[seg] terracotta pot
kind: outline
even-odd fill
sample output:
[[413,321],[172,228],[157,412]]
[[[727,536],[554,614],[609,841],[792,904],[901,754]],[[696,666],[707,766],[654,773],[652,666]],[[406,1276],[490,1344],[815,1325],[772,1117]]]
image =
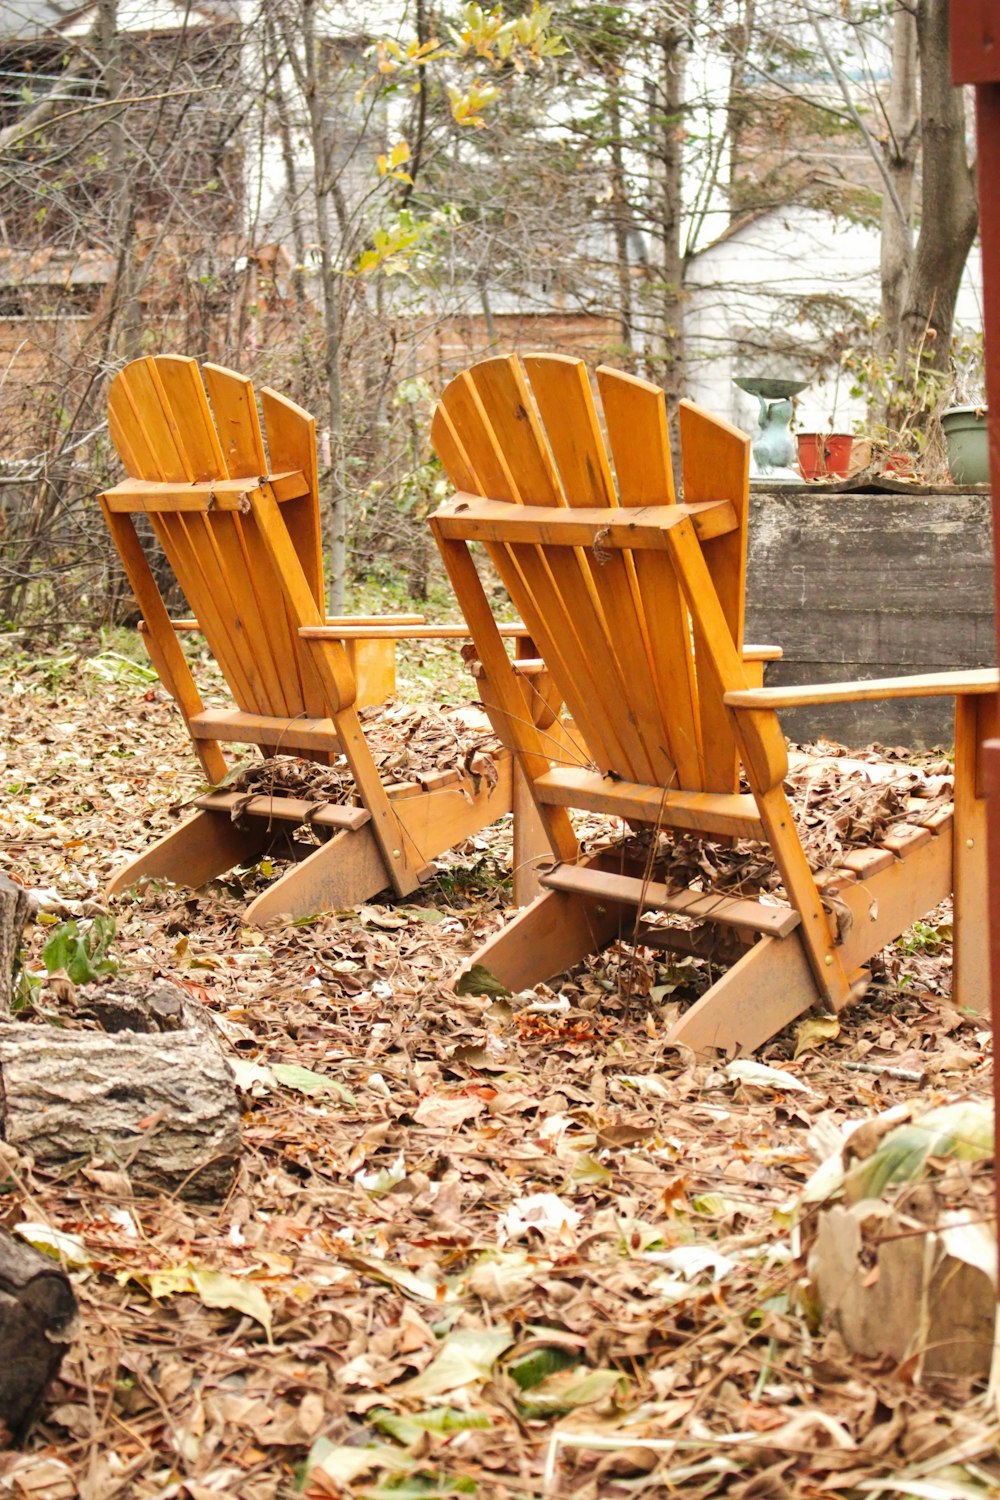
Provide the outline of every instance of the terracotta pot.
[[850,468],[853,439],[851,435],[836,433],[831,434],[799,433],[798,438],[798,453],[800,470],[804,479],[810,481],[822,478],[846,478]]

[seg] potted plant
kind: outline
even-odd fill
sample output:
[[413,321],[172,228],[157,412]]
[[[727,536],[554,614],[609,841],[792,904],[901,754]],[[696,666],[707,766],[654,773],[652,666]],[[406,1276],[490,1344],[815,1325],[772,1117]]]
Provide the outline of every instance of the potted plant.
[[799,433],[797,437],[799,466],[803,479],[809,481],[825,478],[847,478],[850,470],[854,440],[851,434],[835,433]]
[[986,403],[982,385],[982,349],[970,344],[957,353],[954,362],[953,403],[941,412],[940,425],[945,440],[949,468],[953,482],[959,485],[985,484],[989,482],[989,459]]

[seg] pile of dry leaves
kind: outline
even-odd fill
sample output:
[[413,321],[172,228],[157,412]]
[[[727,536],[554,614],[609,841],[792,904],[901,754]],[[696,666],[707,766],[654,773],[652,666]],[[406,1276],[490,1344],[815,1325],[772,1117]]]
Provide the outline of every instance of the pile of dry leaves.
[[[256,932],[240,922],[253,870],[196,893],[155,888],[114,902],[116,958],[129,977],[170,976],[204,1002],[225,1038],[241,1092],[245,1151],[237,1186],[227,1201],[207,1208],[133,1193],[119,1162],[96,1159],[58,1178],[5,1150],[5,1222],[36,1243],[48,1241],[72,1269],[84,1326],[25,1451],[0,1460],[0,1494],[89,1500],[366,1495],[629,1496],[989,1495],[998,1492],[997,1422],[978,1384],[962,1377],[918,1385],[912,1365],[852,1357],[802,1293],[788,1208],[814,1170],[816,1134],[900,1102],[989,1096],[990,1056],[984,1023],[949,1006],[945,920],[892,951],[881,982],[837,1024],[807,1021],[750,1064],[702,1064],[661,1041],[683,977],[650,958],[642,1005],[618,992],[619,952],[546,994],[488,999],[454,996],[444,983],[481,935],[503,919],[509,832],[502,827],[458,852],[418,897]],[[177,719],[158,689],[123,664],[17,660],[15,642],[0,667],[6,737],[0,812],[0,868],[41,892],[44,916],[28,947],[32,967],[53,921],[98,913],[102,881],[125,857],[171,825],[170,807],[196,794],[194,766]]]

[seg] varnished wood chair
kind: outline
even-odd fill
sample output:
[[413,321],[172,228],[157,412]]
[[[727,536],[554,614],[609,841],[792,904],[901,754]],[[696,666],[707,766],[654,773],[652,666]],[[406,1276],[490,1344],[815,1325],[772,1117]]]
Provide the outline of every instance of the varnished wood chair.
[[[683,503],[675,498],[664,397],[659,388],[615,370],[597,370],[606,441],[584,366],[563,356],[487,360],[451,382],[434,417],[433,440],[459,491],[430,521],[482,664],[481,694],[501,736],[516,756],[545,827],[555,863],[541,878],[544,893],[470,959],[515,991],[559,974],[618,935],[685,951],[714,952],[735,960],[678,1022],[673,1038],[698,1050],[751,1051],[815,1002],[835,1011],[866,986],[869,958],[954,890],[956,905],[954,1001],[985,1009],[985,820],[977,748],[996,711],[996,671],[783,689],[756,687],[743,645],[749,439],[687,402],[680,409]],[[953,811],[902,830],[837,871],[839,925],[824,900],[823,881],[809,868],[783,788],[789,761],[776,710],[793,704],[941,693],[956,698],[956,793]],[[613,847],[582,858],[569,810],[607,815],[634,828],[769,844],[787,896],[784,906],[671,885]],[[556,755],[533,721],[530,677],[506,655],[470,546],[483,546],[538,647],[571,716],[572,734]],[[676,927],[641,923],[650,909],[677,915]]]
[[[248,922],[353,905],[387,888],[406,896],[430,873],[430,860],[512,809],[513,800],[511,756],[499,754],[494,784],[459,765],[434,774],[428,786],[382,784],[358,714],[360,703],[379,701],[393,683],[385,661],[365,654],[373,639],[391,652],[396,637],[468,633],[425,627],[418,617],[326,621],[320,539],[315,425],[308,413],[269,389],[261,390],[262,432],[252,382],[230,370],[171,355],[135,360],[116,376],[109,393],[109,429],[128,476],[99,499],[141,612],[147,646],[162,683],[178,704],[207,780],[216,789],[228,773],[223,743],[238,742],[329,764],[346,762],[357,792],[351,804],[316,807],[299,798],[214,790],[196,798],[196,814],[117,872],[107,887],[110,894],[149,877],[198,886],[264,852],[277,824],[308,825],[324,841],[255,899],[245,914]],[[200,627],[235,699],[235,708],[206,708],[178,640],[177,627]],[[146,515],[196,619],[172,623],[136,530],[138,515]],[[520,829],[520,858],[527,863],[529,842]]]

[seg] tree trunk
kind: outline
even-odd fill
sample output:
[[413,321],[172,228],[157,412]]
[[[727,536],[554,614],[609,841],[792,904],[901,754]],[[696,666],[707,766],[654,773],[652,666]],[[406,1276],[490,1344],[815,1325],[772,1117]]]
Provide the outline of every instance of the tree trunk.
[[886,169],[895,187],[898,205],[888,191],[883,195],[880,252],[881,305],[880,347],[883,358],[894,354],[899,347],[904,291],[911,271],[913,254],[913,212],[915,177],[920,144],[920,122],[917,84],[919,55],[916,16],[911,10],[901,6],[894,13],[892,45],[892,76],[885,108],[886,137],[883,149]]
[[118,980],[108,984],[88,986],[77,992],[75,1017],[92,1021],[103,1030],[59,1029],[50,1025],[25,1022],[0,1023],[0,1111],[5,1141],[43,1166],[60,1167],[71,1161],[102,1159],[110,1168],[127,1170],[135,1185],[149,1191],[177,1192],[190,1198],[220,1199],[230,1187],[240,1150],[239,1114],[233,1076],[209,1018],[182,990],[164,980],[141,986]]
[[618,314],[622,352],[627,370],[634,370],[634,315],[629,250],[630,215],[622,136],[621,87],[617,63],[612,57],[604,67],[607,92],[612,201],[611,207],[619,303]]
[[920,56],[922,167],[922,208],[920,232],[904,294],[899,347],[899,369],[904,370],[919,350],[922,367],[947,369],[954,313],[962,273],[977,230],[978,214],[974,176],[967,157],[964,94],[950,83],[948,7],[939,0],[918,0],[916,18]]
[[336,267],[331,208],[334,191],[334,158],[331,117],[335,103],[327,98],[325,68],[321,67],[319,40],[316,34],[316,0],[302,0],[302,38],[305,66],[305,86],[313,160],[313,182],[317,245],[319,250],[325,338],[325,372],[328,397],[332,478],[332,499],[330,509],[330,553],[331,573],[328,604],[333,614],[342,612],[345,599],[346,567],[346,499],[344,481],[343,402],[340,363],[342,338],[341,289]]
[[681,26],[667,20],[659,30],[655,45],[659,63],[660,85],[654,97],[654,118],[650,121],[658,162],[658,200],[655,218],[660,247],[659,325],[661,366],[659,379],[667,394],[668,407],[672,416],[684,389],[684,261],[681,236],[682,216],[684,61],[685,33]]
[[48,1384],[56,1374],[73,1333],[77,1304],[67,1276],[50,1257],[0,1231],[0,1448],[22,1442]]

